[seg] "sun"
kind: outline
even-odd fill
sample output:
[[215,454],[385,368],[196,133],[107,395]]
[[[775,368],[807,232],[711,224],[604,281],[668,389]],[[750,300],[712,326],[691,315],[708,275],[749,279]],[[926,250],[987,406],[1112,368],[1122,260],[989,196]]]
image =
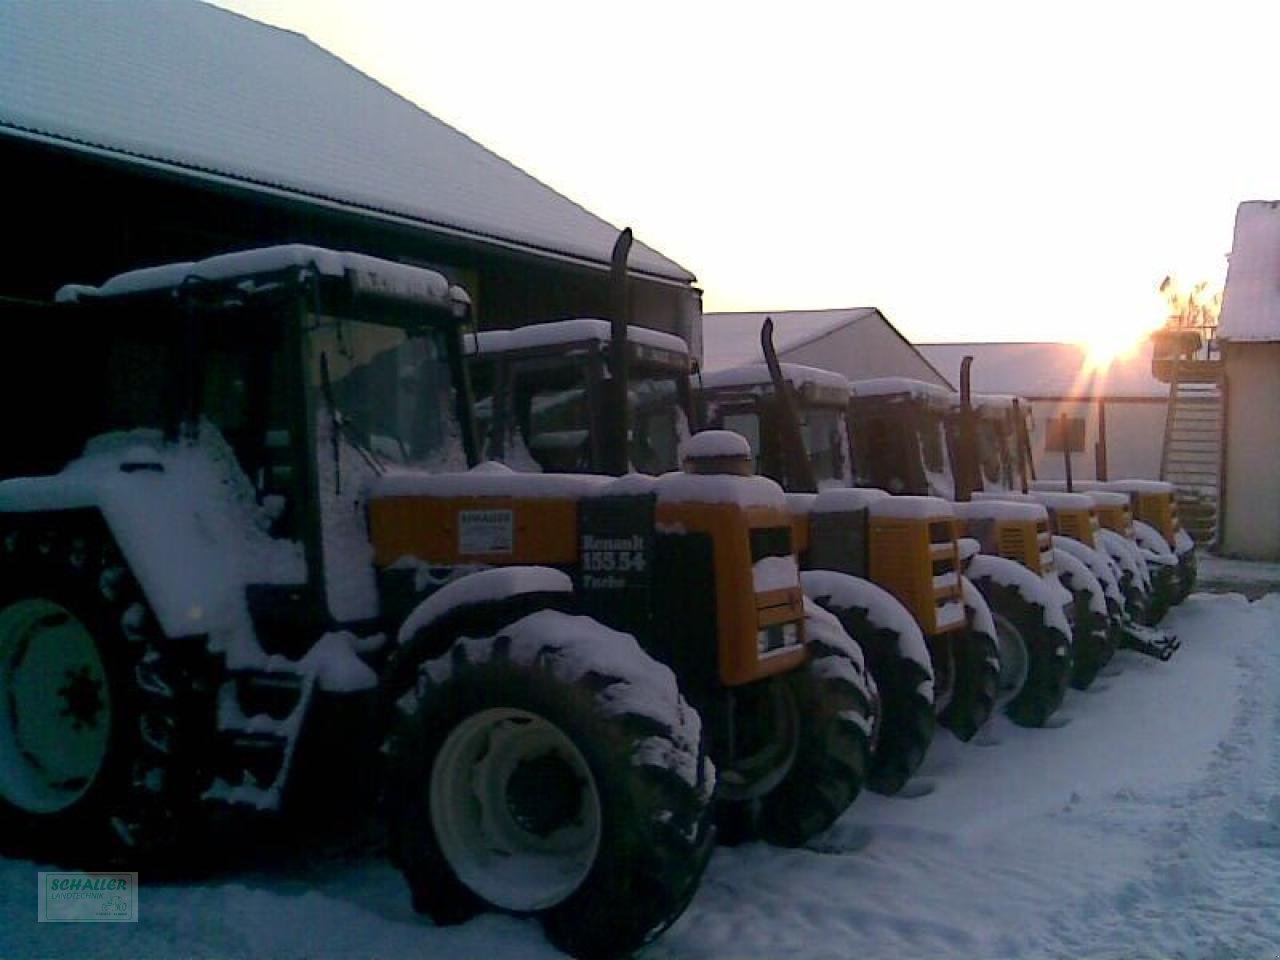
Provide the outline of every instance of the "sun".
[[1149,321],[1145,318],[1136,318],[1130,322],[1118,322],[1094,329],[1077,341],[1085,350],[1084,368],[1088,372],[1101,372],[1107,370],[1113,363],[1133,357],[1153,332],[1163,326],[1163,317]]

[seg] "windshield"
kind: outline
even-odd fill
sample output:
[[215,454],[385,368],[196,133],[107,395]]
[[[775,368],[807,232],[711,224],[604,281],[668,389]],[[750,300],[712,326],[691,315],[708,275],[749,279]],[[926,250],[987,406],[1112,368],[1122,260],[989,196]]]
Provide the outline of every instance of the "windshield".
[[844,413],[842,409],[830,407],[805,407],[800,410],[803,442],[819,488],[849,485],[851,479],[849,468],[850,459]]
[[[508,362],[503,376],[496,362],[471,363],[477,393],[476,414],[486,457],[499,460],[517,471],[582,473],[600,469],[604,405],[603,396],[594,397],[588,385],[593,381],[591,361],[586,358],[532,358]],[[678,469],[678,449],[690,431],[680,398],[679,378],[671,375],[648,375],[633,369],[628,388],[630,429],[627,449],[632,469],[643,473],[658,474]]]
[[1012,491],[1012,470],[1007,458],[1006,437],[1002,422],[988,417],[981,416],[976,418],[978,464],[981,472],[982,489],[1006,492]]
[[390,465],[428,469],[466,468],[445,330],[430,328],[413,333],[401,327],[356,320],[316,316],[307,331],[310,384],[322,416],[337,414],[342,439],[380,469]]
[[689,434],[689,426],[679,397],[679,381],[673,377],[646,377],[633,375],[629,382],[630,432],[628,446],[630,462],[636,471],[655,475],[679,469],[679,445]]
[[954,495],[955,487],[947,444],[945,418],[942,412],[926,408],[919,411],[917,425],[921,460],[928,486],[927,495],[950,499]]

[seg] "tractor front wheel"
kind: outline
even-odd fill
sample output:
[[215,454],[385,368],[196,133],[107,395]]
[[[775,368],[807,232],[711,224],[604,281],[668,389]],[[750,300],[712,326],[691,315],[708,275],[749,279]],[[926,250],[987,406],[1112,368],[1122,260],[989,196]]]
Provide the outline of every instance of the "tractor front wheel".
[[415,688],[399,700],[403,715],[389,742],[387,816],[392,857],[407,879],[415,907],[440,923],[459,923],[485,908],[538,916],[551,942],[575,956],[609,957],[627,954],[652,939],[678,917],[691,898],[711,850],[709,802],[713,776],[703,756],[699,719],[678,694],[672,674],[643,653],[632,637],[612,631],[593,620],[547,610],[523,618],[488,638],[458,640],[444,656],[423,665]]

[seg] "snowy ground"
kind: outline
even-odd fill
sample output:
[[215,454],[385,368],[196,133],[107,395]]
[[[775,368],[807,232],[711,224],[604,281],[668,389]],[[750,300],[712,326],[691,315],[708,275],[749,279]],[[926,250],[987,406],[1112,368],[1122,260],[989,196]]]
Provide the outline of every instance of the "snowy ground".
[[[1242,595],[1196,595],[1171,613],[1164,625],[1185,641],[1175,660],[1165,665],[1125,652],[1089,693],[1070,692],[1058,729],[1022,730],[999,720],[979,744],[964,745],[941,734],[921,774],[933,792],[912,798],[864,797],[809,850],[782,851],[757,845],[717,852],[692,907],[670,932],[644,953],[649,960],[684,958],[849,957],[874,958],[1276,958],[1280,941],[1280,593],[1249,603]],[[488,915],[460,928],[436,929],[411,913],[399,876],[375,857],[314,862],[185,887],[142,884],[139,924],[36,924],[35,864],[0,860],[0,957],[484,957],[488,959],[557,957],[532,922]]]

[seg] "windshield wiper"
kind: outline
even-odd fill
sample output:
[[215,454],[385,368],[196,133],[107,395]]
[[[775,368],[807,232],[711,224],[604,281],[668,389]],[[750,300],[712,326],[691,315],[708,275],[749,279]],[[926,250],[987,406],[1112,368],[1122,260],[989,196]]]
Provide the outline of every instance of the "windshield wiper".
[[361,456],[370,467],[380,476],[386,474],[386,468],[373,450],[364,444],[336,404],[329,368],[327,353],[322,351],[320,357],[321,390],[331,418],[331,441],[335,475],[335,494],[340,494],[340,434],[345,435],[346,440]]

